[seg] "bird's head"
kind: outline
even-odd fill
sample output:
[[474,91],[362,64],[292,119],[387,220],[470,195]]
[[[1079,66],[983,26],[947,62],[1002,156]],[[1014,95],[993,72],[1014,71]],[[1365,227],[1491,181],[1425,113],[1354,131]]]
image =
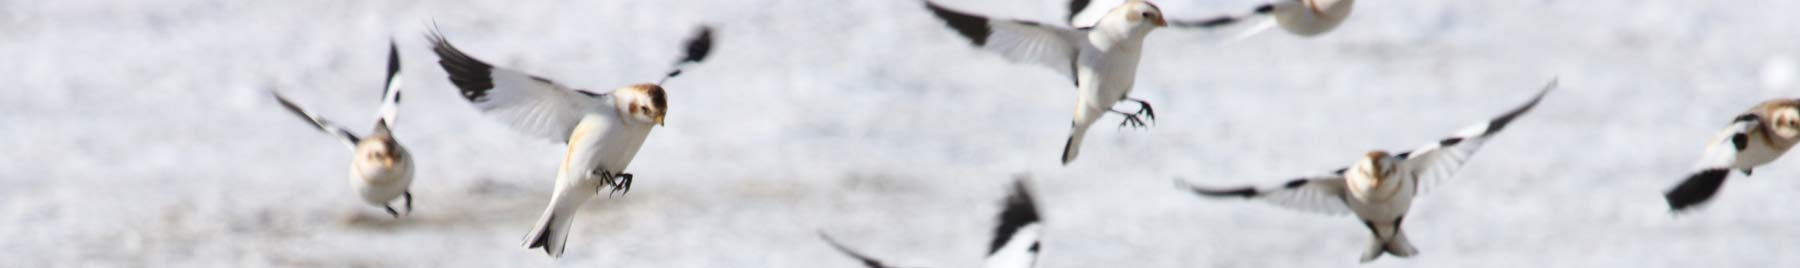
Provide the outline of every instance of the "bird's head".
[[664,124],[667,109],[666,93],[660,85],[646,83],[635,85],[616,91],[615,96],[620,98],[620,107],[623,113],[630,119],[639,123],[652,123],[660,126]]
[[1154,4],[1147,1],[1137,0],[1132,0],[1113,9],[1109,15],[1116,16],[1122,16],[1124,21],[1131,29],[1147,31],[1151,29],[1169,26],[1161,10]]
[[383,131],[377,131],[377,133],[365,139],[360,143],[359,148],[365,161],[379,164],[384,167],[393,166],[403,160],[404,155],[400,146],[390,133]]
[[1360,160],[1344,175],[1351,193],[1360,199],[1368,194],[1390,184],[1388,180],[1397,170],[1389,154],[1383,151],[1370,151]]
[[1765,123],[1770,132],[1783,139],[1793,139],[1800,135],[1800,100],[1781,99],[1765,102],[1763,106],[1764,112],[1768,117]]

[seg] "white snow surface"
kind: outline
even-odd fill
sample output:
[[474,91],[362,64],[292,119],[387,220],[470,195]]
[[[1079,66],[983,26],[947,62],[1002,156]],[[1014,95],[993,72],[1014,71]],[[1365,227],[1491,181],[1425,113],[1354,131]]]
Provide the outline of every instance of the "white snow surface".
[[[1092,131],[1080,160],[1065,168],[1058,163],[1075,94],[1066,77],[1033,65],[1012,63],[974,48],[913,0],[420,1],[2,0],[0,9],[0,157],[0,267],[851,267],[858,265],[817,238],[823,231],[870,255],[907,266],[972,267],[980,263],[1006,188],[1015,174],[1031,175],[1046,225],[1041,267],[1800,267],[1800,169],[1791,158],[1731,179],[1713,203],[1689,214],[1671,215],[1659,194],[1685,176],[1708,139],[1735,114],[1769,97],[1798,97],[1791,85],[1765,89],[1765,65],[1800,55],[1796,0],[1362,1],[1346,24],[1321,38],[1301,38],[1274,31],[1234,43],[1217,42],[1235,31],[1160,29],[1149,37],[1134,96],[1154,102],[1158,119],[1150,130],[1116,129],[1114,116]],[[422,37],[435,24],[457,45],[479,59],[599,91],[657,79],[678,55],[680,41],[702,23],[718,27],[713,57],[668,83],[672,113],[629,167],[638,180],[629,196],[593,199],[577,217],[566,256],[555,260],[519,244],[548,200],[562,145],[517,132],[479,113],[456,93]],[[1204,199],[1173,187],[1173,179],[1214,186],[1269,185],[1346,166],[1365,151],[1412,149],[1517,106],[1554,76],[1563,87],[1485,146],[1451,182],[1415,203],[1404,227],[1422,255],[1356,263],[1370,235],[1355,218],[1313,215],[1250,201]],[[408,86],[395,134],[416,156],[415,213],[398,221],[356,199],[345,181],[350,150],[279,109],[268,92],[278,89],[302,106],[363,134],[374,121],[389,39],[398,41]],[[944,0],[945,6],[976,13],[1054,23],[1064,18],[1063,1]],[[1170,17],[1193,18],[1244,11],[1258,1],[1164,1],[1157,1]]]

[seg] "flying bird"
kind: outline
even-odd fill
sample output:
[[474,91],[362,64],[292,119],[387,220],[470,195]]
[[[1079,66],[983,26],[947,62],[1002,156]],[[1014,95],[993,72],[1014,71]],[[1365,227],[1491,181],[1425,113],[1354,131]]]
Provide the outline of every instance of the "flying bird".
[[[1261,17],[1272,17],[1274,22],[1287,32],[1304,37],[1311,37],[1330,32],[1344,22],[1351,13],[1355,0],[1277,0],[1273,2],[1259,5],[1247,13],[1221,16],[1198,20],[1172,20],[1171,25],[1184,28],[1215,28],[1227,26]],[[1268,27],[1253,27],[1246,35],[1260,31]]]
[[[1043,225],[1036,208],[1035,202],[1031,195],[1024,177],[1020,177],[1004,201],[1004,207],[999,216],[994,235],[988,249],[987,257],[983,267],[988,268],[1029,268],[1035,266],[1040,250]],[[868,268],[885,268],[896,267],[862,253],[855,251],[840,243],[822,231],[819,236],[835,249],[857,260]]]
[[[1128,97],[1134,84],[1144,39],[1153,30],[1168,25],[1158,7],[1146,1],[1132,0],[1113,8],[1093,27],[1067,28],[1016,20],[998,20],[950,9],[926,0],[926,7],[953,30],[983,50],[999,54],[1010,61],[1033,63],[1058,71],[1069,78],[1078,91],[1070,133],[1066,140],[1061,159],[1066,166],[1077,158],[1087,130],[1108,112],[1125,116],[1121,126],[1146,127],[1146,120],[1155,121],[1154,110],[1148,101]],[[1124,101],[1136,102],[1140,108],[1134,112],[1113,110],[1111,106]]]
[[1265,189],[1256,187],[1214,188],[1189,185],[1177,179],[1177,187],[1186,188],[1201,196],[1219,198],[1242,198],[1265,201],[1296,210],[1333,215],[1355,214],[1371,232],[1374,239],[1361,257],[1361,262],[1373,261],[1384,253],[1404,258],[1419,252],[1407,240],[1401,225],[1414,199],[1450,179],[1476,152],[1487,140],[1539,103],[1548,92],[1556,87],[1557,82],[1553,80],[1527,103],[1496,118],[1465,128],[1449,137],[1411,151],[1392,153],[1377,150],[1364,154],[1351,167],[1337,170],[1331,174],[1294,179],[1278,187]]
[[544,212],[524,241],[526,248],[542,248],[549,256],[560,257],[564,251],[570,225],[578,208],[587,200],[597,195],[601,187],[611,187],[612,193],[625,194],[629,192],[634,175],[625,171],[655,126],[663,126],[668,111],[667,96],[661,82],[679,75],[684,65],[703,61],[712,49],[712,29],[702,26],[696,36],[686,42],[686,55],[676,62],[674,69],[657,83],[641,83],[599,93],[571,88],[544,78],[492,65],[467,55],[450,44],[441,33],[435,31],[427,36],[440,59],[439,63],[464,98],[485,114],[522,132],[566,143],[568,148],[562,165],[559,169],[553,195]]
[[397,198],[403,198],[406,214],[412,211],[412,196],[409,190],[413,177],[413,162],[409,153],[394,137],[390,128],[396,118],[403,80],[400,74],[401,67],[396,45],[390,42],[390,53],[388,59],[387,78],[374,130],[368,137],[361,137],[334,125],[328,120],[304,110],[277,92],[271,92],[277,101],[288,111],[317,128],[344,141],[354,151],[350,171],[350,184],[361,199],[369,204],[384,208],[386,213],[397,218],[402,214],[389,204]]
[[1678,212],[1706,202],[1713,197],[1733,170],[1741,171],[1745,176],[1750,176],[1754,168],[1774,161],[1795,145],[1800,138],[1800,112],[1796,112],[1800,104],[1800,99],[1773,99],[1766,101],[1739,115],[1723,130],[1714,137],[1696,166],[1697,171],[1691,174],[1687,178],[1663,195],[1671,209]]

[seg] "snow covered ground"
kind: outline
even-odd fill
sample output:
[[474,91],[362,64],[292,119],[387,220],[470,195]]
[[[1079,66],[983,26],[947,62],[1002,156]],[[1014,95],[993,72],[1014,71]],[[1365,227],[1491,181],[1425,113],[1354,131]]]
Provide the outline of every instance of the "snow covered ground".
[[[1057,163],[1075,93],[1054,71],[1011,62],[972,48],[912,0],[422,1],[0,0],[0,152],[0,266],[13,267],[517,267],[854,267],[816,237],[822,230],[863,251],[903,265],[968,268],[979,264],[1006,186],[1015,174],[1032,175],[1048,227],[1041,267],[1354,267],[1369,234],[1351,217],[1318,216],[1253,202],[1201,199],[1171,186],[1175,177],[1207,185],[1272,184],[1346,165],[1369,149],[1409,149],[1516,106],[1553,76],[1564,86],[1484,148],[1451,184],[1417,202],[1406,222],[1410,238],[1423,254],[1412,259],[1382,258],[1367,267],[1800,267],[1799,164],[1788,158],[1747,178],[1735,177],[1709,207],[1679,217],[1668,214],[1659,194],[1686,173],[1709,137],[1735,114],[1768,97],[1796,97],[1800,38],[1793,27],[1800,0],[1364,1],[1350,20],[1330,35],[1308,39],[1272,32],[1236,42],[1219,42],[1232,31],[1162,30],[1151,35],[1135,95],[1155,102],[1160,120],[1149,131],[1096,127],[1079,162],[1064,168]],[[478,113],[456,95],[421,37],[435,22],[453,42],[476,57],[598,91],[661,77],[683,37],[702,22],[719,27],[714,57],[669,83],[672,112],[630,169],[639,179],[629,197],[594,200],[579,214],[566,257],[554,260],[518,244],[545,204],[562,152],[561,145],[519,133]],[[356,199],[345,182],[349,150],[278,109],[267,91],[279,89],[299,104],[362,133],[373,122],[388,39],[399,41],[409,92],[396,131],[421,166],[414,188],[417,213],[397,221]],[[1053,22],[1064,16],[1062,1],[945,0],[946,6],[994,16]],[[1158,1],[1170,17],[1194,18],[1245,10],[1257,1]]]

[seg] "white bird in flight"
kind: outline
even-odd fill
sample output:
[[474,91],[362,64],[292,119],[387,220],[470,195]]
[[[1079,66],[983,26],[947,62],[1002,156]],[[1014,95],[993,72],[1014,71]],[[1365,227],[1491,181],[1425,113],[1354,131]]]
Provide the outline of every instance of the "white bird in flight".
[[1664,195],[1667,202],[1673,211],[1682,211],[1710,200],[1726,180],[1732,170],[1739,170],[1746,176],[1750,176],[1754,168],[1776,160],[1800,140],[1800,99],[1773,99],[1768,100],[1737,116],[1727,127],[1714,137],[1696,167],[1698,170]]
[[[930,1],[926,1],[927,8],[951,28],[980,48],[1001,55],[1010,61],[1035,63],[1053,69],[1069,77],[1078,90],[1078,99],[1074,109],[1071,131],[1066,141],[1061,159],[1065,166],[1077,158],[1087,130],[1105,114],[1114,113],[1126,116],[1121,126],[1144,127],[1146,119],[1155,120],[1154,111],[1147,101],[1130,98],[1144,39],[1152,30],[1168,25],[1158,7],[1146,1],[1133,0],[1112,8],[1094,27],[1078,28],[1055,27],[1037,23],[1013,20],[997,20],[949,9]],[[1112,106],[1124,100],[1139,103],[1140,109],[1134,112],[1112,110]]]
[[359,197],[369,204],[384,208],[386,213],[397,218],[402,214],[388,204],[397,198],[404,198],[404,206],[408,215],[412,210],[412,196],[409,190],[413,177],[413,164],[411,155],[393,136],[390,127],[395,121],[403,83],[400,73],[401,68],[396,45],[390,42],[390,54],[388,58],[387,78],[378,117],[372,132],[369,137],[360,137],[332,124],[321,117],[305,111],[278,93],[271,93],[285,109],[328,134],[341,138],[354,151],[350,171],[350,184]]
[[1407,240],[1401,225],[1414,199],[1450,179],[1476,152],[1487,140],[1539,103],[1548,92],[1556,87],[1556,81],[1552,80],[1529,102],[1496,118],[1463,129],[1452,136],[1411,151],[1394,154],[1379,150],[1368,152],[1351,167],[1337,170],[1334,174],[1295,179],[1273,189],[1259,189],[1255,186],[1224,189],[1194,186],[1178,180],[1178,187],[1186,188],[1202,196],[1221,198],[1244,198],[1261,200],[1292,209],[1334,215],[1354,213],[1372,233],[1374,239],[1361,258],[1361,262],[1370,262],[1385,253],[1404,258],[1419,253]]
[[[983,267],[988,268],[1029,268],[1035,266],[1041,247],[1043,225],[1025,178],[1021,176],[1014,185],[1005,200],[1004,208],[999,215],[993,238]],[[871,268],[886,268],[895,267],[861,253],[854,251],[821,232],[820,237],[836,249],[857,260],[865,266]]]
[[587,200],[597,195],[602,186],[611,186],[613,193],[628,193],[634,177],[625,171],[653,128],[664,124],[668,108],[666,95],[661,83],[680,74],[683,64],[701,62],[709,53],[712,41],[711,28],[703,27],[686,45],[686,55],[676,63],[675,69],[657,83],[639,83],[600,94],[563,86],[548,79],[494,66],[467,55],[450,44],[441,33],[434,32],[428,36],[450,81],[457,86],[462,96],[479,110],[519,131],[566,143],[569,148],[559,169],[553,195],[544,212],[524,241],[526,248],[541,248],[551,257],[560,257],[564,251],[570,225],[578,208]]

